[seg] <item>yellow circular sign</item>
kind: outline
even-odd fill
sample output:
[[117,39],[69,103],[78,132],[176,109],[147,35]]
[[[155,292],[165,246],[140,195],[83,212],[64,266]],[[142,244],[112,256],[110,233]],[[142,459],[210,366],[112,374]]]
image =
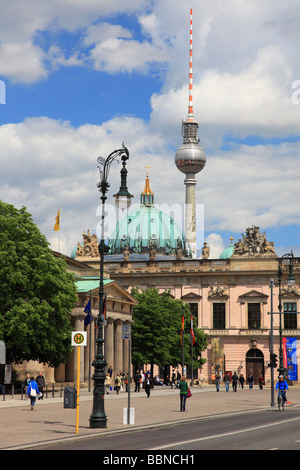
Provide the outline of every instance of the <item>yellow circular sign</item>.
[[74,342],[78,345],[82,344],[84,342],[84,338],[85,339],[83,334],[81,333],[76,333],[74,336]]

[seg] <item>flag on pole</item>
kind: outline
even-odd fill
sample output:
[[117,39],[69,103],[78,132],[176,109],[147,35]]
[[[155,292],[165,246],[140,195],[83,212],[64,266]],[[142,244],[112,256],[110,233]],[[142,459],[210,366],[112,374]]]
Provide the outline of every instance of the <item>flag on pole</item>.
[[92,320],[91,311],[91,300],[90,298],[84,310],[84,313],[87,313],[86,318],[85,316],[84,323],[85,325],[89,325],[90,324]]
[[59,209],[55,220],[54,231],[59,231],[60,225],[60,209]]
[[103,302],[103,309],[102,316],[101,320],[105,320],[106,316],[106,295],[104,295]]
[[195,343],[195,338],[193,330],[193,317],[191,314],[191,344],[194,345]]
[[182,319],[181,332],[181,345],[183,344],[183,340],[184,328],[184,315],[182,315]]

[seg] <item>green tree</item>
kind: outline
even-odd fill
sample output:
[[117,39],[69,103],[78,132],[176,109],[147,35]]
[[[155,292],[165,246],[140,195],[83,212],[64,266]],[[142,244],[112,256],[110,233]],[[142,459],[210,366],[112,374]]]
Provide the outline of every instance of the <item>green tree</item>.
[[[171,365],[176,366],[181,363],[182,353],[181,339],[182,313],[190,322],[190,312],[189,305],[184,303],[180,300],[174,300],[168,290],[160,294],[157,288],[151,288],[140,291],[134,287],[130,293],[140,302],[133,308],[132,341],[132,362],[139,366],[146,363],[151,364],[152,370],[154,364],[161,365]],[[204,360],[200,359],[201,351],[207,347],[206,340],[206,336],[200,329],[196,328],[194,332],[196,340],[194,347],[194,367],[200,367]],[[184,337],[185,365],[191,365],[189,333],[185,332]]]
[[71,349],[71,320],[70,313],[76,302],[76,288],[73,276],[67,272],[67,266],[65,260],[54,257],[45,238],[34,223],[31,216],[23,206],[20,210],[0,200],[0,339],[6,343],[7,361],[19,363],[25,360],[35,360],[55,366],[66,361],[67,355]]

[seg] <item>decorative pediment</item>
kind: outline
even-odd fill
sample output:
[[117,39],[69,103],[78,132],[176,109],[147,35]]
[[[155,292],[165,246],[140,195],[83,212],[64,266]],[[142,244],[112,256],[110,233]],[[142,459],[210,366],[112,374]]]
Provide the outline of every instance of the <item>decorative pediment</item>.
[[192,300],[200,300],[201,298],[201,296],[193,292],[191,292],[186,294],[181,297],[181,300],[187,301]]
[[227,299],[229,298],[229,294],[227,289],[219,286],[218,285],[215,289],[211,286],[208,293],[208,299],[217,299],[215,298],[222,299]]
[[267,302],[268,297],[269,296],[265,294],[255,290],[252,290],[248,292],[239,296],[239,300],[242,302],[248,301],[252,301],[256,300],[260,302]]
[[288,287],[282,289],[281,292],[281,297],[284,298],[290,298],[295,297],[293,298],[298,298],[300,297],[300,293],[297,287],[293,286],[292,287],[288,286]]

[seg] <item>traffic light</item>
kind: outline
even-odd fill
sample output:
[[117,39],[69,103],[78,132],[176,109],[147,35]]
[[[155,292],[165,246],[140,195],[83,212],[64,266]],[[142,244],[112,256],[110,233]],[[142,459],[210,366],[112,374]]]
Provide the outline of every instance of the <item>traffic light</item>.
[[278,356],[274,353],[270,353],[270,363],[271,367],[276,368],[278,364],[277,358]]

